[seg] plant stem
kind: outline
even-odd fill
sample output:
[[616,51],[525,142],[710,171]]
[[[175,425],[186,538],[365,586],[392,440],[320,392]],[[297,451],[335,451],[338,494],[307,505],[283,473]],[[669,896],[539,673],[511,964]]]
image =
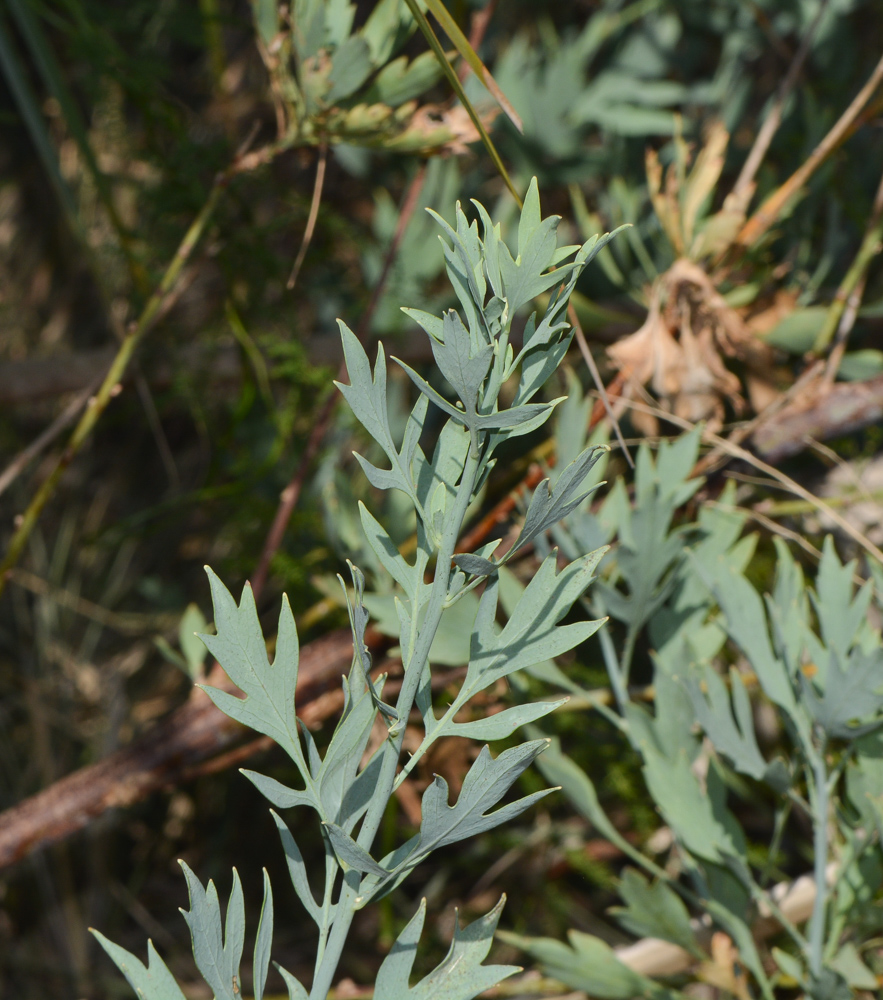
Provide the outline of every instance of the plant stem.
[[[881,178],[874,201],[871,215],[861,244],[858,252],[842,281],[829,308],[824,324],[817,336],[812,349],[815,354],[819,354],[827,348],[835,335],[840,333],[841,322],[854,291],[859,293],[855,296],[859,301],[855,303],[850,314],[853,323],[860,303],[862,287],[872,260],[881,251],[881,236],[883,236],[883,178]],[[846,338],[838,336],[838,340]]]
[[64,450],[58,458],[52,471],[41,486],[22,515],[0,567],[0,596],[4,590],[9,572],[16,564],[46,504],[53,495],[63,473],[90,434],[112,398],[119,392],[117,388],[139,343],[151,327],[177,282],[186,263],[204,232],[226,186],[226,176],[222,174],[217,179],[205,204],[185,235],[156,290],[148,301],[138,320],[130,328],[120,345],[117,353],[98,391],[89,401]]
[[[438,551],[435,574],[428,602],[427,612],[413,655],[408,664],[396,707],[399,720],[407,719],[415,700],[423,670],[439,625],[450,580],[453,554],[472,494],[480,464],[480,456],[474,456],[470,445],[454,503]],[[320,966],[317,970],[310,994],[310,1000],[325,1000],[330,989],[356,909],[355,904],[358,893],[358,880],[346,877],[336,909],[336,915]],[[398,733],[387,741],[384,750],[384,757],[374,796],[359,833],[357,843],[369,851],[381,823],[388,800],[392,794],[405,731],[403,724]],[[415,617],[419,609],[414,608]]]
[[828,821],[829,801],[828,778],[825,762],[825,744],[823,740],[817,752],[813,754],[812,761],[814,794],[812,800],[814,815],[814,876],[816,884],[816,893],[808,933],[810,971],[814,977],[818,977],[822,970],[826,907],[828,894],[826,874],[828,847]]
[[[623,679],[619,660],[612,640],[606,628],[602,627],[598,632],[599,641],[601,646],[602,654],[619,710],[624,715],[626,706],[630,700]],[[591,609],[592,616],[600,618],[606,616],[606,611],[600,598],[596,597]]]

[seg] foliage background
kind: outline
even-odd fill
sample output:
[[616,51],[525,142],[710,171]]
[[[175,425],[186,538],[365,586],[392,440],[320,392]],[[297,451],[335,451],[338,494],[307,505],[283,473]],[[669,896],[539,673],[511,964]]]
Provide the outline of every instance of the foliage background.
[[[309,219],[318,152],[308,144],[230,179],[168,309],[144,340],[121,391],[69,466],[33,533],[0,603],[0,807],[8,807],[134,739],[187,698],[191,681],[155,640],[178,646],[178,623],[190,601],[209,612],[204,563],[232,582],[252,574],[282,492],[298,467],[338,362],[335,316],[357,327],[369,304],[420,156],[350,145],[330,151],[316,227],[293,291],[285,287]],[[214,180],[249,136],[254,150],[273,142],[277,117],[248,2],[229,0],[143,2],[7,0],[0,14],[0,447],[10,463],[103,371],[209,195]],[[875,4],[856,0],[735,0],[608,3],[572,0],[539,17],[533,3],[449,5],[464,28],[490,14],[480,53],[526,123],[523,137],[500,115],[492,133],[520,191],[538,174],[545,209],[561,212],[577,243],[587,225],[637,224],[607,270],[593,269],[579,288],[589,302],[583,318],[607,382],[616,374],[602,348],[642,326],[652,280],[674,262],[674,252],[647,193],[645,148],[672,162],[677,129],[696,146],[716,120],[730,132],[715,209],[737,175],[775,91],[819,11],[810,51],[758,176],[757,204],[801,166],[870,75],[879,57]],[[273,823],[248,784],[225,770],[200,776],[91,823],[85,831],[0,872],[0,992],[7,996],[112,997],[124,991],[86,933],[89,925],[115,928],[115,938],[137,951],[146,931],[186,980],[188,948],[175,907],[186,900],[175,858],[226,886],[232,864],[241,872],[249,905],[259,906],[260,866],[285,879]],[[390,942],[419,896],[461,903],[465,917],[484,911],[509,888],[508,927],[560,937],[567,925],[610,936],[604,913],[620,859],[589,839],[561,801],[428,867],[420,884],[389,900],[375,927],[367,914],[344,972],[359,982],[370,981],[379,958],[374,941]],[[812,175],[802,201],[731,266],[729,290],[753,287],[759,313],[772,309],[767,329],[793,314],[771,366],[773,392],[791,386],[816,330],[801,309],[829,303],[866,233],[882,161],[879,121],[872,116]],[[344,622],[323,581],[340,570],[349,539],[346,512],[358,475],[347,455],[358,432],[337,410],[272,566],[260,608],[272,616],[282,589],[302,612],[305,642]],[[366,332],[416,363],[426,360],[399,305],[442,306],[441,253],[421,211],[414,211]],[[561,737],[596,780],[617,827],[643,844],[661,823],[644,791],[638,766],[602,719],[573,713],[555,723]],[[514,206],[479,144],[452,143],[429,163],[418,201],[449,216],[455,199],[481,198],[506,223]],[[849,348],[862,379],[879,374],[881,276],[871,266]],[[63,436],[26,464],[0,496],[4,545],[65,440]],[[767,484],[742,483],[742,499],[805,537],[822,526],[802,509],[779,510]],[[786,471],[813,490],[829,488],[831,458],[809,451],[790,459]],[[828,443],[839,457],[871,459],[879,449],[879,430],[872,428]],[[308,958],[313,946],[294,924],[277,943],[290,969]],[[594,646],[575,667],[586,685],[606,683]],[[430,764],[453,781],[465,765],[451,745]],[[763,543],[750,572],[767,583],[773,546]],[[724,483],[719,472],[694,503],[716,496]],[[770,818],[760,810],[742,820],[762,833]],[[64,86],[54,88],[43,50],[48,49]],[[738,360],[732,364],[752,405],[750,379]],[[855,494],[849,465],[834,490]],[[410,821],[404,811],[389,816],[389,835]],[[438,82],[428,96],[443,107],[449,88]],[[405,44],[411,58],[426,48],[417,34]],[[502,475],[490,492],[501,497],[514,482]],[[576,354],[572,362],[585,386],[591,383]],[[480,102],[482,89],[467,79],[467,93]],[[359,3],[357,25],[374,5]]]

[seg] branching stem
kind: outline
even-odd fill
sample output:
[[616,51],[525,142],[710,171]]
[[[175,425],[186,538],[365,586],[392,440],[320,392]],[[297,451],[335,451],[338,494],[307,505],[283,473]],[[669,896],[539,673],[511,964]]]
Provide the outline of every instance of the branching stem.
[[[479,471],[480,459],[470,447],[457,490],[455,502],[447,519],[436,562],[435,574],[429,598],[427,612],[396,703],[396,709],[399,719],[407,719],[415,701],[422,673],[443,612],[452,570],[452,558]],[[325,1000],[330,989],[356,909],[358,882],[354,877],[345,880],[336,909],[334,922],[310,992],[310,1000]],[[388,801],[393,792],[405,731],[403,725],[396,736],[385,743],[383,762],[375,793],[359,833],[358,844],[369,851],[376,836]],[[415,620],[418,609],[414,608]]]

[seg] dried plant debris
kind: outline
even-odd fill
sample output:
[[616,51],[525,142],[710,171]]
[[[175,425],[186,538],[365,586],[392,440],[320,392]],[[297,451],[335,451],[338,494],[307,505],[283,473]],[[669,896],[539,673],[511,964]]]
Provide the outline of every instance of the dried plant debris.
[[[769,362],[771,350],[752,336],[738,312],[729,306],[700,265],[683,258],[676,261],[652,286],[649,314],[641,329],[608,348],[610,358],[623,372],[633,395],[647,385],[665,410],[693,422],[705,420],[713,430],[720,428],[724,419],[726,402],[739,415],[746,407],[739,378],[726,366],[725,359],[737,359],[760,373]],[[652,426],[640,428],[648,433],[657,433],[656,421],[651,416]],[[646,417],[632,416],[636,420],[647,421]]]

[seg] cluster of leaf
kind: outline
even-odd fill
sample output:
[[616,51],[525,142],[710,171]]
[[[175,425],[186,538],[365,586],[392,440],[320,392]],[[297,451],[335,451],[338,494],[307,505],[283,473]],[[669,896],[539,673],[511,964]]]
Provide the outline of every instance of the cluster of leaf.
[[[673,527],[674,514],[702,484],[690,476],[700,441],[695,432],[660,447],[655,462],[646,444],[639,451],[632,496],[620,479],[596,513],[584,504],[552,529],[552,536],[568,560],[615,538],[588,603],[594,615],[608,614],[624,626],[619,647],[606,628],[598,636],[619,711],[606,714],[640,756],[646,787],[674,838],[670,861],[663,865],[625,840],[604,813],[591,779],[555,743],[538,764],[546,779],[561,786],[579,812],[638,867],[626,870],[619,887],[625,906],[611,912],[627,932],[674,943],[708,967],[712,930],[725,932],[760,995],[772,999],[777,983],[795,983],[817,1000],[850,997],[852,989],[874,989],[878,981],[860,953],[882,916],[871,900],[883,882],[883,741],[883,641],[867,620],[874,587],[868,581],[855,593],[855,563],[841,564],[828,538],[814,583],[807,583],[787,547],[777,540],[777,569],[774,590],[763,599],[745,576],[756,538],[742,535],[745,517],[732,507],[732,488],[717,505],[701,506],[696,523]],[[551,975],[600,998],[681,996],[672,982],[654,980],[631,969],[599,938],[572,930],[569,946],[551,939],[505,936],[539,960]],[[806,928],[795,925],[781,909],[767,884],[793,810],[814,833],[807,853],[814,859],[815,905]],[[775,822],[766,865],[760,871],[749,863],[747,834],[726,800],[732,790],[773,803]],[[646,629],[653,655],[654,710],[648,710],[629,683],[637,635]],[[783,732],[781,752],[770,760],[759,744],[750,691],[774,708]],[[781,922],[780,946],[763,955],[751,931],[760,914]],[[735,967],[715,984],[743,996],[742,973]],[[572,425],[558,430],[563,450],[577,448]],[[720,667],[733,649],[742,658],[726,672]]]
[[455,138],[451,129],[442,122],[433,122],[417,117],[417,99],[437,82],[443,72],[434,53],[427,50],[413,59],[395,55],[412,34],[416,26],[408,7],[402,0],[379,0],[362,26],[354,27],[356,4],[345,3],[330,4],[323,0],[295,0],[288,12],[275,0],[258,0],[254,4],[255,25],[263,57],[272,78],[276,99],[286,116],[288,134],[301,144],[328,141],[377,146],[399,153],[415,153],[440,148]]
[[[297,716],[298,636],[287,600],[283,601],[273,664],[269,661],[251,590],[246,586],[239,605],[210,570],[216,634],[201,638],[244,697],[210,686],[206,692],[226,715],[273,739],[288,754],[303,786],[295,789],[257,772],[244,772],[278,810],[305,808],[318,814],[325,846],[325,878],[318,899],[290,826],[274,812],[295,892],[318,930],[319,942],[311,991],[282,969],[291,998],[321,1000],[330,988],[355,912],[394,889],[434,850],[494,828],[549,793],[545,789],[499,806],[514,782],[549,744],[543,737],[509,748],[494,758],[486,744],[465,776],[457,801],[451,806],[447,783],[438,776],[423,794],[420,830],[379,860],[371,852],[389,798],[437,739],[453,735],[480,741],[499,739],[550,712],[560,701],[521,706],[469,724],[453,717],[480,692],[517,671],[566,652],[597,631],[600,621],[558,625],[587,588],[602,551],[585,554],[560,572],[550,555],[514,604],[501,631],[495,624],[501,589],[493,542],[471,555],[453,556],[467,509],[493,467],[496,447],[544,424],[555,404],[531,402],[564,357],[572,334],[563,316],[578,275],[610,237],[595,237],[582,247],[556,247],[557,217],[542,219],[535,180],[524,203],[514,255],[482,206],[476,203],[483,230],[457,207],[456,229],[440,219],[447,272],[463,310],[438,316],[417,309],[408,312],[427,332],[438,368],[455,394],[452,403],[405,363],[398,362],[420,392],[401,435],[394,437],[388,412],[386,355],[380,345],[373,368],[356,335],[340,323],[349,382],[338,388],[385,458],[386,469],[357,455],[368,480],[379,490],[398,490],[413,507],[417,528],[416,553],[409,563],[365,506],[359,510],[364,533],[377,561],[393,580],[403,676],[396,701],[384,701],[385,677],[373,678],[365,636],[368,620],[362,572],[351,565],[352,589],[347,595],[354,650],[351,672],[343,681],[344,710],[323,757]],[[516,970],[508,966],[483,966],[501,906],[455,935],[448,958],[414,989],[408,981],[425,912],[422,906],[380,968],[377,989],[383,998],[471,998]],[[207,891],[185,867],[192,903],[188,918],[197,964],[216,996],[233,998],[241,989],[239,966],[243,943],[241,889],[236,878],[222,935],[219,898],[211,883]],[[467,673],[453,703],[437,716],[432,697],[433,646],[443,613],[487,582],[471,623]],[[581,451],[551,490],[547,481],[536,489],[518,547],[535,538],[587,498],[583,482],[601,453],[591,445]],[[150,1000],[180,996],[165,965],[151,948],[149,968],[99,935],[99,939],[139,994]],[[274,917],[269,881],[255,953],[255,996],[263,994]],[[541,319],[531,315],[519,351],[510,342],[516,312],[551,286],[557,286]],[[406,723],[415,705],[423,720],[424,737],[405,765],[400,762]],[[420,447],[430,404],[447,417],[431,456]],[[500,407],[501,388],[515,383],[511,406]],[[368,750],[377,720],[385,727],[382,742]]]
[[[507,142],[505,148],[523,168],[539,171],[547,183],[585,182],[587,171],[600,171],[606,182],[597,193],[604,198],[612,175],[627,171],[628,156],[622,139],[674,135],[678,129],[678,115],[686,115],[689,124],[710,111],[732,123],[744,110],[750,79],[745,66],[760,41],[758,23],[739,2],[717,4],[715,10],[685,10],[678,4],[608,2],[598,5],[580,31],[571,26],[559,32],[549,21],[517,33],[502,51],[494,66],[494,77],[524,120],[524,140]],[[720,59],[712,66],[706,58],[712,47],[720,47]]]

